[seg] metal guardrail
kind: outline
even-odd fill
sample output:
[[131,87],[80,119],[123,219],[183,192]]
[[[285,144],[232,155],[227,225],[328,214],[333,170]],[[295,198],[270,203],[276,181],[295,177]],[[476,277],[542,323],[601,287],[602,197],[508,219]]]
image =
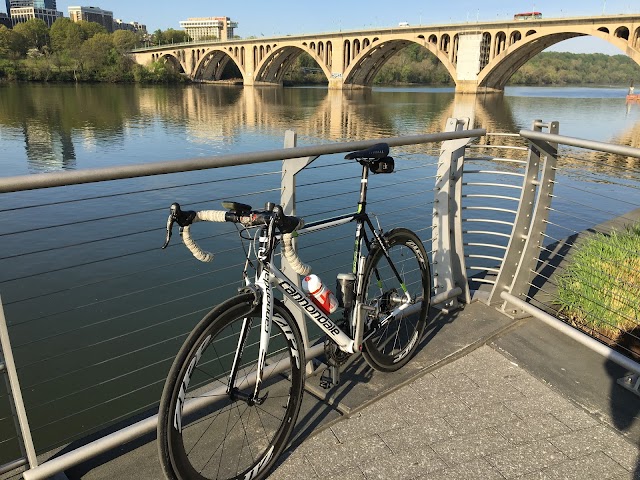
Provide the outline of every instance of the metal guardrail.
[[[585,277],[578,281],[571,279],[581,251],[589,241],[599,234],[604,242],[633,225],[640,226],[640,161],[634,166],[621,158],[640,160],[640,149],[557,135],[556,129],[550,133],[521,130],[520,135],[529,141],[544,159],[544,171],[537,180],[538,197],[528,231],[521,246],[522,258],[508,286],[494,292],[495,297],[505,301],[501,308],[507,314],[518,315],[519,311],[536,316],[566,333],[566,324],[573,325],[572,337],[633,372],[636,378],[640,372],[640,364],[634,360],[640,357],[640,320],[637,316],[640,302],[633,294],[625,296],[623,292],[640,290],[640,265],[620,263],[613,259],[612,250],[628,247],[604,247],[593,260]],[[556,174],[562,168],[587,177],[591,188],[575,186],[566,175]],[[621,252],[628,258],[637,259],[640,252],[640,237],[636,237],[635,250]],[[560,147],[570,146],[588,150],[562,152]],[[591,298],[588,289],[599,288],[598,299]],[[568,198],[569,191],[577,192],[579,200]],[[624,313],[630,308],[637,313],[633,318]],[[601,185],[610,185],[615,188],[596,188]],[[639,394],[637,382],[633,391]]]
[[[169,205],[177,200],[192,209],[215,208],[217,201],[230,198],[254,205],[279,197],[289,212],[298,209],[308,222],[337,213],[335,202],[327,208],[328,199],[338,199],[347,211],[353,211],[357,202],[359,167],[353,169],[353,177],[336,178],[335,169],[353,164],[330,155],[362,149],[384,140],[395,149],[396,175],[375,177],[369,188],[369,207],[387,230],[399,224],[412,228],[429,244],[432,240],[432,226],[423,221],[434,208],[434,189],[439,153],[424,148],[444,141],[440,163],[485,130],[460,130],[464,124],[453,121],[451,132],[296,148],[294,135],[288,133],[284,149],[261,152],[132,166],[15,177],[0,179],[4,200],[0,215],[16,219],[11,228],[0,232],[5,248],[0,257],[0,283],[25,403],[37,452],[46,452],[135,415],[146,417],[92,443],[37,466],[32,462],[24,478],[43,478],[155,429],[153,409],[157,404],[166,372],[185,335],[210,307],[235,292],[234,285],[214,280],[242,268],[232,260],[240,250],[233,225],[198,226],[199,241],[215,242],[217,257],[212,267],[199,264],[176,241],[169,246],[170,254],[159,250]],[[318,273],[328,279],[338,272],[350,270],[353,231],[337,227],[330,238],[306,234],[300,242],[301,257],[318,267]],[[314,358],[324,351],[307,339],[307,358]],[[461,290],[434,292],[435,300],[444,302]],[[3,416],[0,409],[0,426],[9,425],[11,415]],[[284,159],[282,170],[265,163]],[[1,447],[17,439],[0,439],[0,451],[12,451]],[[402,183],[402,190],[390,188],[394,181]],[[46,199],[36,191],[47,188]],[[20,465],[12,461],[1,470]],[[321,154],[323,161],[308,165]],[[247,192],[249,182],[255,189]],[[50,419],[52,410],[59,413]]]
[[[169,256],[160,257],[154,248],[137,247],[162,237],[158,222],[167,217],[164,208],[177,198],[206,209],[219,199],[231,198],[251,204],[278,194],[289,213],[297,211],[310,221],[341,212],[326,203],[337,198],[350,210],[358,189],[352,185],[359,172],[348,178],[335,178],[334,169],[346,165],[330,154],[356,150],[384,140],[396,147],[445,141],[440,150],[395,149],[397,175],[377,177],[370,187],[370,206],[387,229],[401,223],[415,229],[427,244],[435,278],[433,295],[448,309],[477,298],[511,316],[534,315],[635,373],[622,384],[639,386],[640,365],[613,339],[597,339],[573,327],[557,300],[558,278],[566,269],[583,237],[598,230],[606,234],[626,223],[640,221],[640,169],[602,154],[640,159],[639,149],[560,136],[558,123],[534,122],[531,130],[486,136],[487,143],[469,144],[468,138],[483,135],[483,130],[467,130],[465,121],[449,120],[446,133],[297,148],[294,134],[288,133],[283,150],[113,169],[0,179],[0,192],[51,187],[51,200],[43,203],[9,194],[7,210],[0,210],[0,219],[10,211],[40,212],[39,225],[31,214],[0,237],[33,236],[37,244],[15,241],[11,245],[15,252],[1,257],[0,282],[10,327],[26,404],[39,452],[73,439],[53,439],[47,429],[56,424],[39,414],[63,401],[74,405],[62,415],[65,422],[97,418],[106,407],[140,397],[134,409],[110,408],[117,413],[107,424],[152,409],[159,396],[163,375],[184,335],[213,303],[233,292],[232,286],[211,282],[211,277],[240,268],[229,259],[237,249],[224,242],[235,231],[229,226],[202,232],[202,240],[220,245],[214,271],[195,264],[177,244]],[[349,266],[353,232],[337,228],[331,237],[302,236],[299,253],[307,262],[323,266],[318,273],[327,279]],[[155,417],[148,416],[136,424],[125,427],[81,449],[74,450],[24,473],[26,480],[45,477],[154,429]],[[86,364],[48,377],[34,373],[44,365],[55,370],[67,354],[83,359]],[[66,351],[49,350],[26,362],[25,351],[52,342],[57,350],[76,341],[84,342]],[[281,169],[232,167],[210,170],[236,163],[260,163],[287,158]],[[96,386],[68,380],[95,370],[106,375]],[[105,234],[123,216],[137,228],[122,235]],[[111,180],[138,176],[142,184],[122,190]],[[55,233],[62,227],[78,237],[68,244],[60,244]],[[84,182],[104,182],[98,192],[75,191]],[[55,382],[62,384],[62,398],[42,399],[54,390],[45,388]],[[73,198],[62,198],[55,185],[73,184]],[[82,213],[95,202],[106,207],[97,217]],[[322,353],[322,347],[307,341],[308,358]],[[586,175],[586,187],[570,183],[571,175]],[[80,283],[68,286],[69,261]],[[58,218],[42,217],[50,209],[64,213]],[[37,301],[40,312],[30,314],[26,306]],[[76,301],[79,294],[97,297],[84,303]],[[579,202],[566,195],[569,190],[579,191]],[[99,395],[102,387],[112,395],[105,402]],[[104,326],[108,338],[92,338]],[[247,193],[247,179],[260,187]],[[21,293],[25,284],[36,285],[29,294]],[[424,211],[433,212],[433,221],[424,222]],[[85,434],[106,426],[92,424]],[[127,351],[114,348],[121,343],[127,343]],[[178,171],[169,177],[147,177]],[[403,188],[392,188],[388,181],[398,182]],[[602,189],[603,181],[610,182],[612,189]],[[188,313],[183,311],[186,302],[193,307]],[[125,268],[131,273],[120,275],[116,271]],[[36,339],[25,333],[34,331],[39,332]],[[23,259],[35,259],[28,268]],[[93,225],[105,223],[102,231]],[[321,154],[322,161],[310,164]]]

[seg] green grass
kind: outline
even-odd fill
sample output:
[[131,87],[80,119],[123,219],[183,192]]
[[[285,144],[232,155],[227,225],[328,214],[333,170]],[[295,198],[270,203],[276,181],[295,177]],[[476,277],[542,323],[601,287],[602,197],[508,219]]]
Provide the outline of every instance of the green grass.
[[562,313],[577,325],[585,327],[614,341],[624,332],[629,332],[640,326],[640,223],[619,232],[615,231],[609,235],[597,233],[586,238],[577,245],[575,252],[569,260],[565,273],[558,278],[558,295]]

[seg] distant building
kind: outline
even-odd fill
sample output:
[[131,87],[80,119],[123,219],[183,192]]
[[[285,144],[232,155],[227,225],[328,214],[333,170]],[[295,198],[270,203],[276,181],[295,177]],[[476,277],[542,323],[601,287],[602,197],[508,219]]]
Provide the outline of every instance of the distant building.
[[26,22],[31,19],[36,18],[43,20],[49,27],[59,18],[63,17],[63,13],[53,9],[30,7],[13,7],[11,10],[11,21],[14,26],[20,23]]
[[31,7],[39,9],[57,10],[56,4],[56,0],[5,0],[6,4],[7,14],[10,18],[12,8],[16,8]]
[[126,30],[145,35],[147,34],[147,29],[146,25],[139,23],[135,21],[131,22],[125,22],[120,19],[113,19],[113,30]]
[[199,18],[190,18],[185,21],[180,21],[180,25],[193,40],[197,41],[205,39],[219,39],[224,40],[234,38],[234,29],[238,27],[238,22],[233,22],[227,17],[201,17]]
[[63,16],[62,12],[57,12],[56,0],[5,0],[6,4],[7,14],[11,20],[12,25],[19,23],[25,22],[32,18],[38,18],[43,20],[49,27],[58,18]]
[[101,8],[90,6],[69,6],[68,10],[70,18],[73,22],[86,21],[97,23],[103,26],[109,33],[113,33],[114,27],[113,12],[100,9]]
[[3,25],[7,27],[8,28],[12,28],[12,23],[10,18],[7,14],[0,12],[0,25]]

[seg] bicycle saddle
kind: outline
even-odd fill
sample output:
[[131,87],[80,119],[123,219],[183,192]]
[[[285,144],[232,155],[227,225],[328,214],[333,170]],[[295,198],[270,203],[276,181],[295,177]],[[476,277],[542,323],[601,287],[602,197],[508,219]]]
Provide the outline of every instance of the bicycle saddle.
[[367,149],[362,150],[354,152],[347,154],[344,158],[349,160],[352,159],[381,159],[387,157],[389,153],[389,148],[388,144],[384,143],[379,143]]

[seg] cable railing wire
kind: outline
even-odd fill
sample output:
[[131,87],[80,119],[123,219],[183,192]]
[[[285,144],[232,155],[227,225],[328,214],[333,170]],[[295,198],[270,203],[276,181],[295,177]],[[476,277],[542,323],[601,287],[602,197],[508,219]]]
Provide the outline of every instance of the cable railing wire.
[[[573,235],[578,235],[586,233],[584,232],[579,232],[575,230],[565,226],[557,224],[548,220],[544,222],[555,227],[569,231]],[[638,252],[628,250],[625,248],[619,247],[620,251],[634,255]],[[611,232],[592,230],[592,232],[604,234],[608,234]],[[552,236],[546,235],[550,238],[558,242],[565,241],[556,239]],[[576,246],[575,241],[569,245],[572,246]]]
[[[617,314],[619,312],[615,312],[606,306],[594,301],[590,298],[586,297],[575,290],[571,289],[570,288],[569,292],[576,294],[581,298],[610,311]],[[552,278],[541,273],[532,271],[536,277],[540,277],[542,278],[553,287],[560,288],[559,284],[554,282]],[[614,292],[608,292],[613,298],[617,299],[618,303],[628,307],[635,307],[636,305],[631,304],[623,302],[624,297],[618,294],[617,296],[612,293]],[[637,322],[640,326],[640,320],[627,317],[620,315],[621,317],[632,322]],[[587,286],[594,287],[596,286],[583,279],[582,283]],[[531,286],[535,287],[532,283]]]
[[[559,252],[555,252],[546,247],[542,245],[538,248],[559,257],[564,260],[568,260],[570,258],[568,255],[564,255]],[[640,270],[634,268],[627,265],[621,264],[616,264],[616,268],[619,269],[623,268],[630,272],[640,274]],[[569,268],[561,264],[560,264],[553,267],[555,268],[564,270]],[[553,237],[546,234],[543,234],[544,237],[549,238],[561,243],[561,240],[557,240]],[[575,246],[575,243],[567,243],[563,244],[570,248]],[[638,286],[633,284],[629,284],[633,286]]]
[[[129,292],[119,295],[76,306],[68,310],[58,311],[43,315],[15,324],[16,325],[24,325],[29,323],[80,310],[86,308],[95,307],[98,305],[122,299],[184,282],[191,280],[216,274],[227,269],[233,268],[242,264],[238,264],[205,272],[187,277],[185,277],[160,284],[154,284],[153,286]],[[51,336],[39,339],[36,341],[50,340],[70,332],[59,332]],[[239,250],[239,247],[235,247],[217,253],[222,254],[234,251]],[[84,324],[82,328],[88,328],[97,325],[98,323]],[[23,344],[17,346],[27,346],[34,342]]]
[[[607,199],[615,201],[621,203],[626,204],[630,206],[637,207],[638,204],[631,201],[621,199],[614,197],[609,196],[602,193],[598,193],[597,197]],[[589,190],[583,189],[570,184],[562,184],[563,188],[565,188],[573,190],[578,191],[592,195],[594,193]],[[567,200],[563,197],[557,197],[565,200]],[[555,180],[554,183],[558,183]],[[555,199],[555,195],[551,195],[554,197]]]
[[[614,330],[619,330],[617,331],[624,332],[618,326],[610,323],[595,315],[592,311],[581,309],[581,312],[595,319],[595,320],[606,324]],[[562,313],[561,309],[555,309],[556,316],[565,321],[567,320],[576,322],[577,323],[581,323],[572,319],[563,313]],[[556,294],[540,289],[544,294],[550,297],[560,299]],[[542,303],[538,299],[538,303],[539,303],[548,307],[550,305]],[[536,287],[532,284],[528,284],[534,288]],[[592,302],[599,306],[603,307],[602,305]],[[592,331],[596,331],[592,329]]]
[[[175,317],[160,322],[137,329],[129,331],[127,333],[114,336],[89,344],[73,349],[68,350],[21,366],[20,368],[24,369],[50,361],[54,359],[66,356],[72,353],[76,353],[83,350],[94,348],[100,345],[124,338],[129,335],[131,335],[152,329],[164,324],[177,320]],[[223,285],[188,294],[181,297],[158,303],[152,306],[130,311],[122,314],[95,322],[91,326],[102,324],[145,312],[152,309],[168,305],[201,295],[205,293],[210,293],[227,286]],[[21,348],[34,342],[18,345],[14,348]]]

